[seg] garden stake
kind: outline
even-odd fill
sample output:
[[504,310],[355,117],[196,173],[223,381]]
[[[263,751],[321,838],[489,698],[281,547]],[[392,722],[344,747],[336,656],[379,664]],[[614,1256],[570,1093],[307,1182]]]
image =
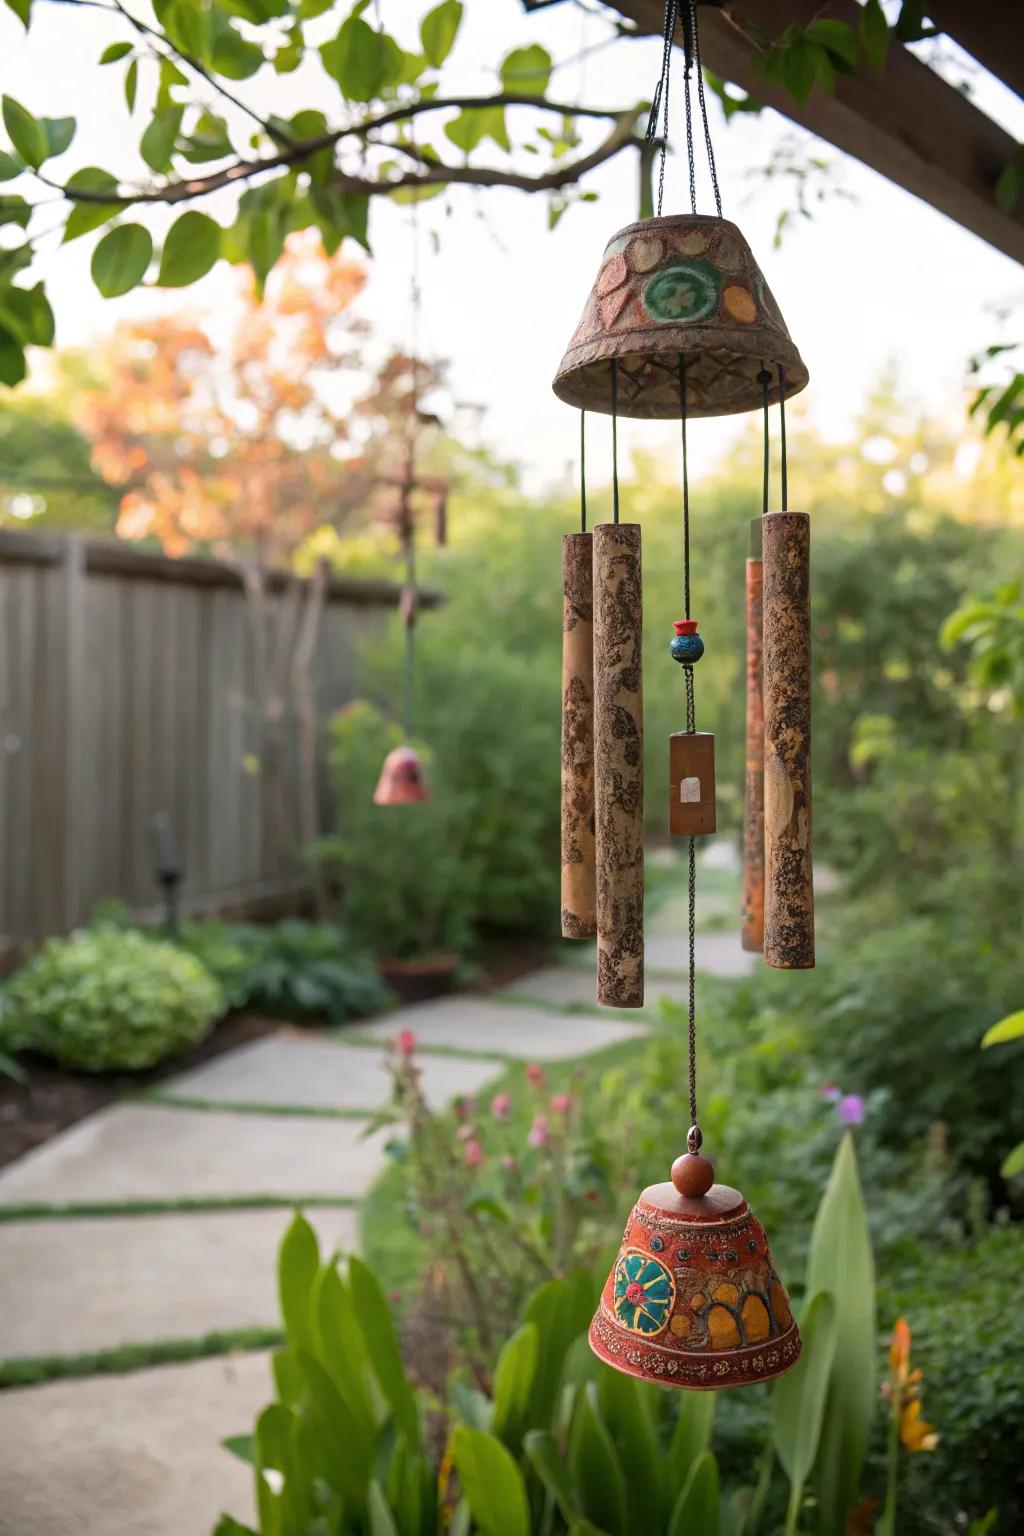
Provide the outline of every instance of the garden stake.
[[[643,1002],[642,732],[640,528],[619,523],[617,416],[681,421],[684,618],[677,620],[669,654],[683,667],[685,726],[669,743],[669,831],[688,839],[688,1149],[671,1166],[671,1180],[645,1188],[634,1207],[589,1332],[592,1349],[603,1361],[628,1374],[690,1389],[712,1389],[768,1379],[789,1369],[800,1355],[800,1336],[761,1228],[741,1193],[715,1181],[714,1165],[702,1153],[696,1089],[695,911],[696,837],[716,831],[714,737],[696,730],[694,668],[705,652],[691,608],[690,514],[687,454],[687,420],[761,408],[765,411],[764,560],[764,746],[758,750],[762,644],[758,630],[759,574],[748,566],[748,780],[745,819],[744,943],[759,940],[760,886],[765,888],[765,956],[772,965],[808,964],[806,941],[810,916],[809,645],[807,639],[806,518],[787,512],[784,416],[782,420],[782,513],[768,513],[768,407],[805,387],[808,373],[744,237],[723,217],[701,72],[696,0],[666,0],[662,64],[647,129],[648,145],[661,148],[656,215],[621,229],[606,246],[600,271],[553,384],[566,403],[612,415],[613,523],[594,529],[594,735],[599,1002],[622,1007]],[[672,45],[681,21],[685,53],[685,111],[691,212],[662,217]],[[695,75],[716,216],[698,214],[690,75]],[[765,878],[760,878],[761,764],[768,760]]]

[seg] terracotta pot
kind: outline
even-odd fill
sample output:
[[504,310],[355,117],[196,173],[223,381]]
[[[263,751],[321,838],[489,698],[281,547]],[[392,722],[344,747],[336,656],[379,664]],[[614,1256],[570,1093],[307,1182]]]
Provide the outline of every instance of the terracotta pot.
[[391,991],[403,1002],[414,1003],[449,994],[453,989],[454,976],[460,958],[452,953],[415,960],[380,958],[377,963],[380,975]]

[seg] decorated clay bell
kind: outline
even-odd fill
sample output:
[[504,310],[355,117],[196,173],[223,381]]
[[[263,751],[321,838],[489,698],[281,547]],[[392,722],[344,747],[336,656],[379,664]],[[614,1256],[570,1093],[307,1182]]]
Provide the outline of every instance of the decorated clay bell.
[[[590,1346],[602,1361],[622,1372],[667,1385],[704,1390],[747,1384],[780,1375],[794,1365],[801,1352],[800,1336],[761,1227],[740,1192],[717,1183],[698,1196],[682,1194],[673,1182],[646,1187],[629,1216],[622,1243],[590,1328]],[[681,1158],[672,1171],[689,1162],[711,1168],[706,1158]]]
[[400,805],[424,802],[429,799],[429,789],[421,757],[410,745],[401,745],[391,750],[385,758],[373,799],[377,805]]
[[769,402],[780,399],[779,364],[783,366],[786,398],[805,388],[809,376],[772,294],[741,232],[732,222],[711,216],[686,214],[646,219],[627,226],[609,242],[580,322],[558,369],[553,388],[562,401],[586,410],[608,413],[612,411],[612,359],[616,360],[616,410],[626,417],[676,419],[680,416],[680,357],[684,360],[688,416],[696,417],[725,415],[760,408],[763,402],[762,370],[770,371]]

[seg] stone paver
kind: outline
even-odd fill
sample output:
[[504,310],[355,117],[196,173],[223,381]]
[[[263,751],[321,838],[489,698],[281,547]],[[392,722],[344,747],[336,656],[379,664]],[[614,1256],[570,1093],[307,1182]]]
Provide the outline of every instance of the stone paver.
[[583,1055],[621,1040],[641,1037],[643,1024],[625,1023],[612,1016],[562,1015],[529,1007],[470,999],[440,1000],[403,1009],[362,1031],[383,1042],[391,1041],[401,1029],[412,1029],[420,1044],[472,1051],[499,1051],[522,1059],[553,1060]]
[[[277,1249],[292,1213],[279,1210],[0,1223],[0,1272],[3,1278],[4,1303],[0,1310],[0,1357],[78,1353],[167,1338],[196,1338],[215,1330],[279,1323],[276,1272]],[[307,1214],[318,1234],[322,1254],[354,1248],[358,1229],[355,1209],[314,1209]],[[73,1277],[73,1304],[69,1304],[69,1276]]]
[[383,1166],[385,1134],[363,1139],[360,1122],[235,1114],[128,1103],[100,1111],[0,1172],[0,1202],[105,1200],[265,1194],[357,1196],[365,1190]]
[[[534,998],[541,1002],[563,1006],[580,1005],[597,1008],[595,975],[581,968],[553,965],[533,972],[528,976],[509,985],[505,990],[516,997]],[[645,1009],[656,1007],[659,1000],[665,998],[678,1002],[686,1001],[689,983],[683,978],[648,978],[645,986]],[[602,1009],[600,1017],[620,1018],[626,1021],[637,1019],[634,1010]]]
[[[391,1080],[381,1057],[373,1051],[294,1032],[284,1032],[255,1041],[162,1084],[167,1093],[226,1102],[375,1110],[390,1099]],[[421,1084],[429,1102],[438,1108],[457,1094],[474,1094],[496,1073],[493,1063],[424,1057],[421,1063]]]
[[249,1432],[258,1412],[272,1396],[267,1356],[250,1354],[157,1368],[128,1375],[66,1381],[0,1394],[0,1536],[208,1536],[221,1512],[251,1523],[253,1515],[252,1472],[222,1449],[219,1442],[228,1435]]
[[[760,962],[759,957],[741,949],[737,924],[735,931],[697,933],[695,947],[696,971],[725,978],[738,978],[747,974]],[[648,933],[645,943],[645,960],[647,972],[662,971],[685,976],[688,968],[686,929],[682,925],[677,933]],[[583,969],[590,975],[597,959],[593,945],[573,945],[566,969]],[[652,999],[656,994],[656,989],[665,985],[665,980],[648,974],[645,989]]]

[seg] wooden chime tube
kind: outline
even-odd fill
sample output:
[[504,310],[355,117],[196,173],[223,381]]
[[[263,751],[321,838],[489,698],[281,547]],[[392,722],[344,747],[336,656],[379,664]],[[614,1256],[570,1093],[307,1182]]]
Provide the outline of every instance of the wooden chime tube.
[[810,968],[815,964],[812,859],[811,756],[811,660],[809,582],[810,523],[807,514],[775,511],[761,518],[763,539],[763,657],[765,861],[764,952],[766,963],[777,968]]
[[610,1007],[642,1007],[644,999],[643,944],[643,771],[641,526],[621,523],[596,526],[593,536],[594,611],[595,819],[597,880],[598,1002]]
[[763,949],[765,868],[764,791],[764,713],[762,683],[763,578],[761,517],[751,520],[749,550],[746,565],[746,731],[741,945],[745,951],[759,952]]
[[564,939],[592,938],[597,932],[594,807],[593,564],[593,538],[588,532],[564,535],[562,549],[563,607],[561,778],[561,931]]

